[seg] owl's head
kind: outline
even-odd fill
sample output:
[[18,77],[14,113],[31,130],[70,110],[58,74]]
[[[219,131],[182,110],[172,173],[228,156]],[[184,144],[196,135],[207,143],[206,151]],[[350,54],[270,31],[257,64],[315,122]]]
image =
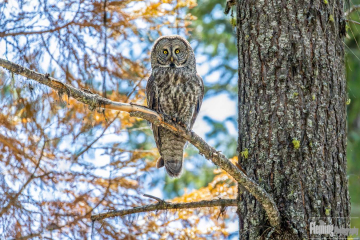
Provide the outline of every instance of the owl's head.
[[196,70],[196,66],[195,57],[193,50],[190,45],[189,42],[182,37],[177,35],[173,35],[171,36],[163,36],[156,40],[152,49],[151,54],[151,65],[152,69],[159,68],[157,67],[164,68],[174,68],[172,69],[181,68],[188,68],[192,70]]

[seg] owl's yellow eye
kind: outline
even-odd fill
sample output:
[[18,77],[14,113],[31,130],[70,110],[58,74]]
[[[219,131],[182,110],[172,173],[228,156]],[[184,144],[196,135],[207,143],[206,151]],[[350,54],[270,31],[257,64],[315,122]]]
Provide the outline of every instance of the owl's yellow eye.
[[174,52],[177,54],[181,51],[178,49]]
[[169,53],[167,52],[169,51],[165,50],[162,52],[166,55]]

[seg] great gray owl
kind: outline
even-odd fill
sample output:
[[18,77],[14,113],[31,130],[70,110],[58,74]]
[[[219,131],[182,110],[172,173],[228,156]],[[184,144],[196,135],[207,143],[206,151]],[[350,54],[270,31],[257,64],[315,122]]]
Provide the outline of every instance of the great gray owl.
[[[196,62],[194,53],[188,41],[178,35],[161,37],[155,42],[151,52],[151,64],[152,72],[146,87],[146,92],[148,107],[183,126],[188,129],[192,128],[200,109],[204,93],[203,81],[196,71]],[[161,157],[157,160],[157,167],[160,168],[164,166],[170,177],[179,177],[182,171],[183,165],[183,153],[186,141],[177,135],[166,129],[152,125],[155,141]]]

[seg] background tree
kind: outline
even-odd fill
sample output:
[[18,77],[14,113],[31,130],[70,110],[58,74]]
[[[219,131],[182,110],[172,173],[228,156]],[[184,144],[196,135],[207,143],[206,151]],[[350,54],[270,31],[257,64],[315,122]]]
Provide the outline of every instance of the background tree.
[[[312,237],[309,224],[321,218],[325,223],[344,228],[350,226],[350,200],[348,192],[348,182],[346,172],[346,105],[347,99],[344,63],[344,52],[345,21],[342,1],[295,1],[291,2],[268,1],[264,2],[254,1],[238,1],[237,8],[239,67],[239,164],[245,168],[246,172],[272,195],[280,210],[282,221],[282,230],[274,233],[273,237],[277,239],[307,239]],[[240,235],[245,239],[256,239],[271,232],[263,211],[248,193],[240,193],[239,212]]]

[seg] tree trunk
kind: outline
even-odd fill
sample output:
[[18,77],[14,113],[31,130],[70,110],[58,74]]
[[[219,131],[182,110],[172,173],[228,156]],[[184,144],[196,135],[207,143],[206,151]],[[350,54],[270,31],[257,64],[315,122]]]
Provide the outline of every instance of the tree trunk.
[[345,22],[343,16],[343,1],[339,0],[286,1],[274,0],[237,0],[237,25],[239,68],[239,83],[238,87],[239,101],[238,109],[239,115],[239,163],[251,178],[258,182],[275,200],[281,215],[281,231],[272,231],[264,211],[251,195],[239,187],[239,229],[240,239],[257,239],[267,237],[278,239],[289,239],[330,238],[329,235],[316,235],[311,232],[310,223],[315,222],[318,226],[320,218],[326,224],[344,228],[349,227],[350,203],[346,174],[346,103],[347,99],[344,63],[344,52],[343,37],[345,33]]

